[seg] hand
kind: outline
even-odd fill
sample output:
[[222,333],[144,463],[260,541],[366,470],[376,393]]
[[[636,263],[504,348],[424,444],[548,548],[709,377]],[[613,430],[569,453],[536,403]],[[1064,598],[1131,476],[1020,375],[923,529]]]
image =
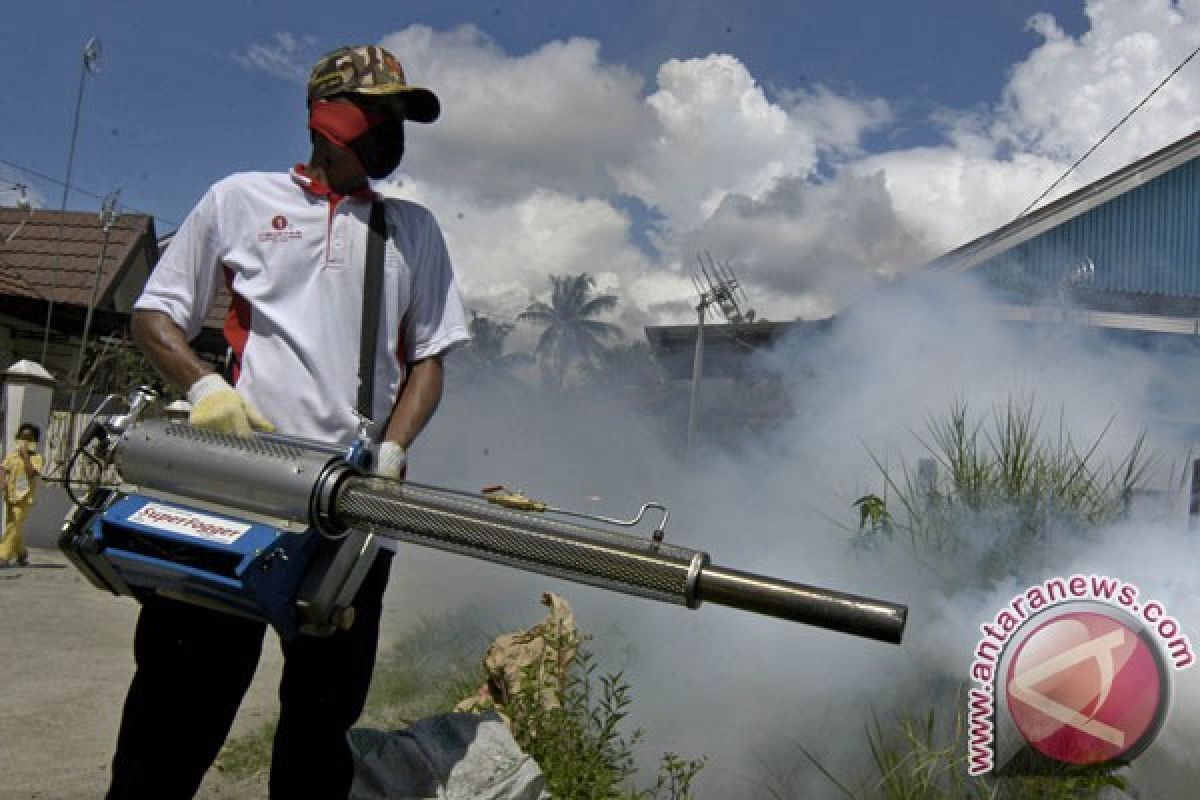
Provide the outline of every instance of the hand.
[[221,377],[213,373],[200,378],[188,391],[188,399],[192,406],[188,423],[196,427],[222,433],[230,433],[242,436],[250,436],[255,430],[265,432],[274,431],[274,426]]
[[372,468],[372,473],[377,476],[400,480],[404,479],[406,474],[407,456],[405,448],[397,442],[385,441],[380,444],[375,456]]

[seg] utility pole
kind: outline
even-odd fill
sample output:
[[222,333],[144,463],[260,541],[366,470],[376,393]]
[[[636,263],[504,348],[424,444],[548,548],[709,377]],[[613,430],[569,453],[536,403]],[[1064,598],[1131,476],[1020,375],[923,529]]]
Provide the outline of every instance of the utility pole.
[[[81,69],[73,117],[73,126],[69,149],[60,212],[66,212],[75,151],[85,84],[87,74],[98,74],[101,51],[100,40],[96,37],[91,37],[83,47]],[[61,266],[60,262],[51,273],[54,277],[48,302],[41,356],[41,364],[45,364],[47,357],[49,340],[54,304],[54,295],[57,289],[57,275]],[[58,261],[62,259],[62,223],[60,218],[57,237],[58,245]]]
[[106,196],[102,204],[100,215],[103,233],[102,248],[96,266],[91,293],[87,309],[75,367],[70,380],[77,387],[83,376],[83,367],[90,328],[97,300],[98,288],[103,271],[107,248],[110,242],[111,230],[119,216],[116,205],[121,190],[117,190]]
[[696,339],[695,343],[687,430],[686,451],[689,456],[692,450],[699,383],[702,371],[704,330],[704,323],[708,306],[714,301],[709,292],[703,292],[696,307],[698,318]]

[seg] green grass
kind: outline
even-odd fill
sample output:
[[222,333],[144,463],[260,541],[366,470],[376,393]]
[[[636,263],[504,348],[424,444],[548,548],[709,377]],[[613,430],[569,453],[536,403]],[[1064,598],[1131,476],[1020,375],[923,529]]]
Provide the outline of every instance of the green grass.
[[967,772],[965,715],[959,711],[948,727],[939,725],[934,711],[930,709],[920,714],[902,712],[886,724],[874,715],[864,733],[869,748],[872,774],[858,779],[857,784],[835,774],[809,749],[801,747],[802,756],[826,778],[835,796],[855,800],[1095,800],[1105,788],[1129,789],[1128,782],[1112,768],[1063,766],[1047,774],[991,776],[971,779]]
[[[1119,518],[1150,463],[1141,437],[1116,458],[1104,458],[1106,432],[1081,446],[1073,440],[1061,411],[1048,427],[1031,400],[1011,401],[984,416],[974,415],[963,402],[953,404],[943,418],[930,418],[917,442],[939,466],[939,478],[926,485],[910,469],[890,470],[878,459],[883,491],[857,499],[858,546],[881,537],[900,537],[945,580],[940,589],[949,596],[966,586],[975,590],[1008,576],[1036,571],[1043,544],[1062,530],[1077,536]],[[641,731],[624,731],[637,699],[622,673],[601,673],[582,636],[557,650],[575,654],[550,674],[548,685],[530,681],[502,710],[511,720],[517,740],[541,765],[551,793],[562,800],[689,800],[705,761],[664,752],[651,785],[639,789],[635,754],[648,749]],[[823,775],[832,796],[868,800],[1088,800],[1106,786],[1124,784],[1113,770],[1065,771],[1055,775],[970,780],[966,770],[966,741],[961,714],[940,722],[929,708],[962,708],[949,688],[946,697],[929,700],[930,693],[886,721],[872,716],[862,737],[863,768],[850,775],[838,775],[803,746],[790,760],[788,777],[807,767]],[[490,636],[469,613],[422,622],[380,658],[361,725],[381,729],[400,728],[419,718],[451,709],[462,698],[473,695],[485,679],[480,663]],[[260,774],[268,765],[273,725],[230,742],[222,752],[221,765],[235,779]],[[798,797],[785,780],[765,779],[761,788],[762,797]],[[548,688],[560,701],[549,709],[541,698]]]
[[216,763],[217,769],[233,780],[243,781],[264,774],[269,766],[276,723],[272,721],[249,734],[229,739],[221,750]]
[[[484,680],[480,657],[490,636],[476,624],[478,613],[469,611],[422,621],[388,650],[380,653],[363,714],[358,725],[386,730],[403,727],[422,717],[451,710],[460,699],[474,693]],[[275,725],[273,721],[250,733],[229,739],[218,757],[218,768],[233,780],[244,780],[265,773],[269,766]]]
[[[623,732],[623,724],[633,704],[632,690],[621,673],[600,673],[582,635],[574,632],[551,643],[551,653],[567,654],[539,680],[531,669],[523,685],[500,711],[510,719],[515,739],[540,765],[553,798],[563,800],[693,800],[692,784],[706,760],[688,759],[671,752],[662,753],[652,785],[638,789],[635,753],[643,738],[641,731]],[[479,614],[470,611],[422,622],[380,656],[359,726],[387,730],[403,727],[418,719],[451,710],[459,701],[475,695],[486,679],[481,658],[491,637],[475,621]],[[217,766],[230,778],[240,782],[260,778],[268,770],[275,727],[273,722],[248,735],[231,739],[222,750]],[[557,705],[545,703],[546,691],[557,698]]]
[[[1093,441],[1077,444],[1060,410],[1055,425],[1048,426],[1032,399],[1010,400],[986,417],[971,414],[965,402],[954,403],[943,417],[930,417],[925,434],[914,434],[926,455],[937,463],[936,479],[923,481],[913,469],[892,470],[872,454],[882,479],[883,493],[863,495],[852,504],[859,518],[857,545],[866,550],[880,537],[902,537],[920,560],[942,579],[941,592],[949,598],[962,590],[979,590],[1008,578],[1043,572],[1056,566],[1043,561],[1053,552],[1050,543],[1057,536],[1085,537],[1099,527],[1120,519],[1152,463],[1145,450],[1144,434],[1114,456],[1104,457],[1110,424]],[[967,777],[967,738],[961,711],[948,725],[937,726],[934,711],[919,701],[886,724],[874,716],[864,734],[871,757],[870,767],[854,777],[836,775],[817,755],[801,747],[802,755],[842,797],[868,800],[1089,800],[1109,786],[1126,787],[1114,767],[1055,770],[1053,774],[992,776],[977,780]],[[958,696],[938,698],[936,708],[963,708]],[[937,695],[937,675],[925,688]]]
[[382,729],[401,728],[424,716],[451,711],[459,701],[474,694],[485,681],[481,656],[492,636],[476,622],[480,615],[475,609],[456,614],[422,621],[379,658],[360,725]]
[[930,417],[925,434],[914,434],[925,453],[937,466],[936,480],[924,483],[908,465],[896,472],[872,454],[882,479],[883,493],[865,495],[854,502],[860,516],[860,536],[904,536],[916,554],[929,563],[956,563],[964,553],[979,556],[958,579],[976,588],[1035,567],[1051,536],[1062,533],[1081,535],[1119,518],[1126,510],[1134,488],[1143,480],[1153,460],[1146,454],[1143,434],[1115,458],[1104,456],[1108,427],[1092,441],[1080,444],[1073,439],[1062,411],[1049,432],[1032,399],[1010,400],[987,417],[972,415],[964,401],[953,404],[944,418]]

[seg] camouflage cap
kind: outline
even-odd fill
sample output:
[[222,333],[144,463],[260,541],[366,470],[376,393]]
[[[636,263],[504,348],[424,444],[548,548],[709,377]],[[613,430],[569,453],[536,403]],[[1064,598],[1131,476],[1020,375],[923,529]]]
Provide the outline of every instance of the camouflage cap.
[[344,46],[327,54],[313,66],[308,82],[308,102],[341,94],[351,93],[375,97],[394,97],[402,99],[404,118],[423,123],[432,123],[440,114],[440,104],[435,94],[427,89],[407,85],[402,67],[396,58],[384,48],[374,45]]

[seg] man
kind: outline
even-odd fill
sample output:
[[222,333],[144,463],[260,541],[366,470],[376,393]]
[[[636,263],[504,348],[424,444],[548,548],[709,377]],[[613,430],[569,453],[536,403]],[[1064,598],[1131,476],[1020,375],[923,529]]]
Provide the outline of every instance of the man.
[[5,524],[0,545],[0,567],[28,565],[28,552],[25,546],[23,534],[23,524],[35,502],[38,482],[44,465],[43,458],[37,451],[41,430],[33,424],[24,423],[19,426],[13,450],[0,464],[0,488],[3,492],[3,500],[5,507]]
[[[134,338],[169,382],[188,389],[192,424],[240,434],[275,428],[290,434],[346,445],[355,434],[365,253],[373,194],[367,180],[384,178],[397,167],[403,152],[403,120],[432,123],[441,109],[433,92],[407,85],[397,59],[378,46],[357,46],[335,50],[316,63],[307,86],[312,158],[289,173],[237,173],[214,185],[185,220],[135,305]],[[108,800],[191,798],[221,746],[255,670],[264,633],[264,624],[161,598],[144,602],[135,637],[136,672],[124,707]],[[436,410],[442,391],[441,355],[468,335],[442,235],[430,212],[412,202],[386,200],[388,230],[374,379],[373,420],[383,423],[375,471],[402,478],[408,447]],[[362,710],[375,659],[380,611],[392,553],[385,549],[373,565],[355,599],[356,619],[350,629],[325,638],[302,636],[282,644],[285,659],[270,778],[272,800],[344,800],[352,781],[352,760],[344,736]],[[234,355],[232,387],[187,345],[202,327],[219,276],[234,296],[224,330]]]

